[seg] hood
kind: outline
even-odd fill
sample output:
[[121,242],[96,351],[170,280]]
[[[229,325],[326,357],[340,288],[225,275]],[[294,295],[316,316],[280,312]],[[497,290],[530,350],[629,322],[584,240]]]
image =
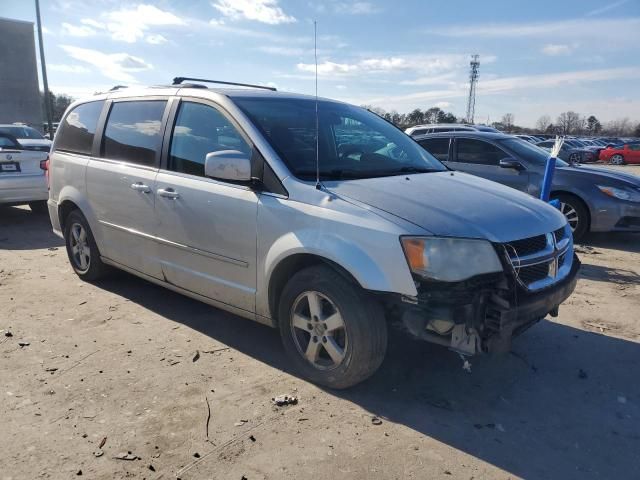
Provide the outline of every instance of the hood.
[[482,238],[494,242],[506,242],[543,234],[561,228],[566,222],[564,216],[556,209],[528,195],[511,188],[468,174],[448,171],[413,175],[329,182],[324,182],[325,187],[340,196],[347,197],[396,216],[421,227],[435,235],[468,238]]
[[635,175],[601,167],[590,167],[583,165],[576,167],[557,167],[557,169],[560,173],[560,175],[572,178],[580,177],[586,180],[594,181],[594,183],[601,182],[621,182],[626,184],[630,184],[636,187],[640,187],[640,177]]

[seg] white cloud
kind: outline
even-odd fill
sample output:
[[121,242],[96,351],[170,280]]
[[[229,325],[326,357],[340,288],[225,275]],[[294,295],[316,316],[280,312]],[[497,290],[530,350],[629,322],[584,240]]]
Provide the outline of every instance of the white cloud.
[[143,38],[150,27],[159,26],[180,26],[186,24],[185,20],[167,11],[162,10],[152,5],[140,4],[133,8],[123,8],[119,10],[105,13],[104,16],[106,20],[106,28],[110,33],[112,38],[117,41],[121,41],[129,43],[133,43]]
[[[357,71],[358,69],[358,65],[337,63],[328,61],[317,64],[317,70],[319,75],[325,75],[344,74]],[[315,73],[316,69],[315,64],[298,63],[297,67],[300,71],[312,73]]]
[[105,27],[104,23],[95,20],[90,18],[85,18],[80,20],[80,22],[85,25],[92,27],[96,29],[105,29]]
[[541,50],[545,55],[552,56],[556,56],[567,55],[571,53],[574,49],[572,46],[564,44],[546,44]]
[[107,54],[103,52],[95,50],[66,45],[59,46],[71,57],[79,61],[92,65],[97,68],[99,72],[106,77],[118,81],[135,83],[136,80],[132,73],[144,71],[154,68],[142,59],[125,53],[119,53]]
[[590,11],[589,12],[584,15],[586,16],[596,16],[616,8],[622,5],[627,3],[629,0],[619,0],[617,1],[603,6]]
[[167,42],[167,39],[163,36],[159,34],[153,34],[155,35],[150,35],[146,36],[145,41],[150,44],[155,45],[163,44]]
[[436,103],[433,105],[441,109],[446,109],[451,107],[452,103],[447,101],[441,101]]
[[348,14],[355,15],[372,14],[377,13],[382,10],[377,7],[369,2],[355,1],[357,2],[338,2],[334,5],[334,9],[336,13]]
[[97,33],[95,29],[90,27],[86,25],[74,25],[64,22],[62,26],[61,32],[66,35],[77,37],[87,37],[95,35]]
[[55,71],[65,73],[82,74],[90,72],[90,69],[80,65],[56,64],[48,64],[47,69],[51,71]]
[[246,19],[274,25],[285,23],[292,23],[297,20],[293,17],[286,14],[278,4],[277,0],[218,0],[212,5],[226,17],[236,20],[239,19]]

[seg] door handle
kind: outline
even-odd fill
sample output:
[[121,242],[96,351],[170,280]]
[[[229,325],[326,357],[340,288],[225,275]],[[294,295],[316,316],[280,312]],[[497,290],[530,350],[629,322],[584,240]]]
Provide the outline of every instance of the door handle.
[[130,187],[134,190],[137,191],[144,193],[149,193],[151,190],[148,186],[140,182],[132,183]]
[[159,196],[171,199],[176,199],[180,197],[180,194],[177,192],[172,188],[169,187],[165,189],[158,189],[157,192]]

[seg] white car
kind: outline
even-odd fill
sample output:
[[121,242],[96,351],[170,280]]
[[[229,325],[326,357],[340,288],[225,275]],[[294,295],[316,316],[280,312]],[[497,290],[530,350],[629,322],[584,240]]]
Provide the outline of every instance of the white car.
[[13,205],[28,204],[35,213],[47,213],[48,188],[46,174],[48,163],[48,152],[25,150],[19,142],[12,136],[0,133],[0,205]]
[[16,138],[24,150],[49,152],[52,144],[52,141],[46,138],[37,130],[26,125],[18,124],[0,124],[0,134],[6,134]]

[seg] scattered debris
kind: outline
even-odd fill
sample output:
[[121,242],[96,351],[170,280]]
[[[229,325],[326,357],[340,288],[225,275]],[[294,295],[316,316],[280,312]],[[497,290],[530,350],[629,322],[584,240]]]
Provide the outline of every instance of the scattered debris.
[[182,362],[176,360],[175,361],[171,361],[170,364],[170,366],[173,366],[178,364]]
[[254,435],[250,435],[249,438],[253,443],[254,441],[255,443],[256,439]]
[[83,301],[78,304],[79,306],[83,305],[87,303],[87,301]]
[[371,423],[374,425],[381,425],[383,423],[381,419],[375,416],[374,415],[371,419]]
[[8,331],[4,333],[5,337],[13,337],[13,335],[11,331]]
[[301,418],[298,419],[299,422],[308,421],[309,419],[305,417]]
[[102,449],[106,443],[107,439],[106,435],[101,441],[99,445],[99,448]]
[[28,342],[18,342],[18,345],[21,347],[25,347],[30,345],[30,343]]
[[275,397],[274,398],[273,396],[272,401],[276,406],[295,405],[299,402],[298,401],[297,397],[293,396],[285,395],[280,395]]
[[93,455],[97,458],[98,458],[104,455],[104,451],[102,450],[97,450],[93,452]]
[[199,360],[200,356],[200,354],[198,350],[197,349],[193,358],[192,357],[192,362],[194,362],[194,363]]
[[242,419],[241,420],[235,423],[234,426],[242,426],[246,423],[248,423],[248,420]]
[[230,347],[224,347],[222,348],[215,349],[213,350],[203,351],[203,353],[212,354],[223,351],[230,350]]
[[76,474],[78,476],[82,476],[83,474],[82,470],[78,470]]
[[198,458],[200,458],[200,454],[197,452],[196,451],[193,455],[193,457]]
[[51,251],[57,251],[58,249],[58,247],[50,247],[46,250]]
[[134,454],[130,451],[126,452],[125,454],[125,452],[117,454],[114,458],[119,460],[132,461],[138,459],[138,456]]
[[157,471],[156,470],[155,468],[151,463],[149,466],[148,464],[148,469],[153,472]]
[[584,379],[588,378],[588,374],[582,369],[579,369],[578,376],[580,379]]
[[153,453],[152,458],[156,458],[156,459],[160,457],[161,453],[159,452],[158,452],[154,454]]
[[51,368],[46,368],[45,370],[46,372],[50,372],[52,373],[58,370],[58,368],[56,367],[49,367]]

